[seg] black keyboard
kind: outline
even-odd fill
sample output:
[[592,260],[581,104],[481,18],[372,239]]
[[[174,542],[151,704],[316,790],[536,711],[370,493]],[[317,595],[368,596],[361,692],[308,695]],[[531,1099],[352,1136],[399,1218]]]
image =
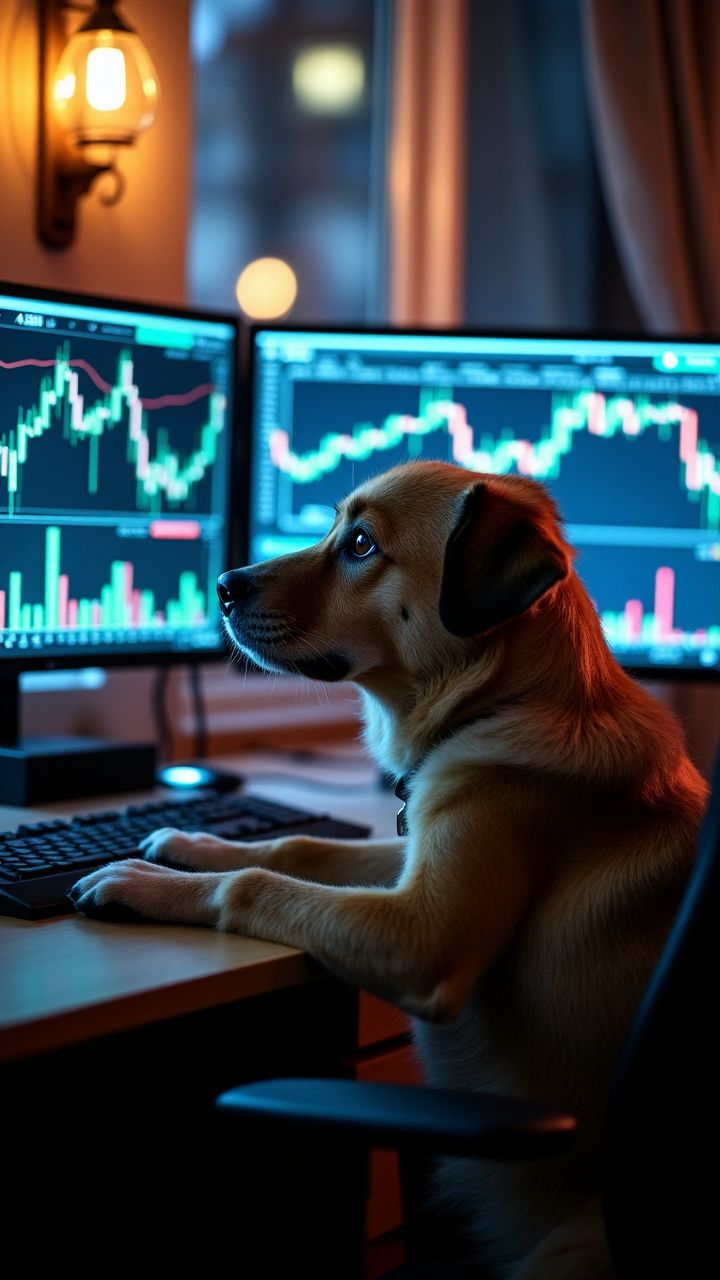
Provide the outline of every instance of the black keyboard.
[[0,832],[0,914],[31,919],[71,912],[75,909],[65,895],[75,882],[92,869],[116,860],[140,856],[139,843],[149,834],[164,826],[191,831],[205,831],[229,839],[251,841],[298,833],[345,839],[358,839],[369,835],[371,829],[252,796],[239,798],[215,795],[196,799],[158,801],[128,808],[123,811],[88,812],[68,820],[52,820],[19,826],[14,832]]

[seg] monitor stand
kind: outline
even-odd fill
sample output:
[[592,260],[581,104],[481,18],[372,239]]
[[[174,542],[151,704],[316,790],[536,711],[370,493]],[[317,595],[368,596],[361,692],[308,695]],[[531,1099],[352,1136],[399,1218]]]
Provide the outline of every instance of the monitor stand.
[[0,804],[27,807],[39,803],[112,793],[151,790],[155,784],[156,749],[153,743],[128,743],[85,737],[20,739],[20,672],[6,673],[0,672]]

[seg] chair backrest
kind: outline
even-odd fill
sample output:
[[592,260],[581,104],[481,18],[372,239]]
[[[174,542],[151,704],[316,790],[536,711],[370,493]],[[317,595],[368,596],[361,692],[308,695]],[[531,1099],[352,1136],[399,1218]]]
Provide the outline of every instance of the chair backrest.
[[644,1276],[703,1277],[720,1274],[720,1267],[712,1269],[718,1253],[718,1170],[720,1166],[720,1014],[720,752],[716,760],[709,804],[699,838],[697,858],[669,938],[640,1005],[619,1059],[610,1095],[606,1129],[603,1176],[603,1207],[612,1257],[620,1280],[638,1280]]

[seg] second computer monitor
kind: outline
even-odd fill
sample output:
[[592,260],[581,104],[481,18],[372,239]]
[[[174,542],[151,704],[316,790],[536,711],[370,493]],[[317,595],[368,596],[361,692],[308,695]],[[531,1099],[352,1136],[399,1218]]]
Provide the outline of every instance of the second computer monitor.
[[252,332],[252,464],[250,514],[250,559],[256,561],[305,547],[321,538],[333,522],[335,503],[364,479],[408,459],[443,459],[475,472],[524,474],[546,483],[558,503],[570,542],[578,549],[577,568],[601,616],[608,640],[622,664],[637,669],[720,673],[720,343],[442,334],[265,328]]

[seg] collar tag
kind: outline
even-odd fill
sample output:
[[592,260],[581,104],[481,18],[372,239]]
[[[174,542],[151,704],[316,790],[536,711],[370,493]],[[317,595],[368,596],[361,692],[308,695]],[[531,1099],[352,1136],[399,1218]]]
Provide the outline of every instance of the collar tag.
[[400,837],[405,837],[408,832],[408,828],[406,810],[406,803],[404,802],[398,811],[396,820],[397,826],[397,835]]
[[492,718],[505,707],[514,705],[525,697],[527,691],[523,691],[518,694],[511,695],[488,707],[450,729],[429,745],[409,772],[398,780],[395,789],[395,795],[403,802],[397,814],[397,835],[403,837],[408,834],[408,824],[406,810],[406,802],[410,795],[409,782],[425,762],[428,756],[435,748],[453,737],[461,730],[474,724],[478,721]]
[[395,787],[395,794],[402,802],[400,809],[398,810],[396,822],[397,826],[397,835],[404,838],[408,833],[408,826],[406,809],[407,807],[406,803],[409,793],[406,778],[401,777]]

